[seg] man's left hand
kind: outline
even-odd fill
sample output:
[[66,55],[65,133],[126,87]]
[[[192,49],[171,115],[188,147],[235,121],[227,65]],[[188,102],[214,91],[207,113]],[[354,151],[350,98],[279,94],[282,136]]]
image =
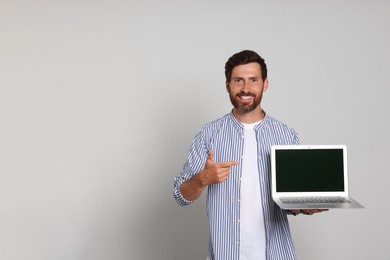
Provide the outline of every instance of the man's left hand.
[[312,215],[316,213],[319,213],[324,211],[328,211],[330,209],[303,209],[299,210],[290,210],[288,211],[294,215],[302,214],[307,215]]

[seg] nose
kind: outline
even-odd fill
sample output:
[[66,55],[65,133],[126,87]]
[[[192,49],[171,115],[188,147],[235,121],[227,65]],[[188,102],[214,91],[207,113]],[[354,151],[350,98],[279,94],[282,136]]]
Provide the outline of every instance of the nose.
[[241,92],[245,93],[249,92],[249,84],[245,79],[245,82],[244,80],[241,88]]

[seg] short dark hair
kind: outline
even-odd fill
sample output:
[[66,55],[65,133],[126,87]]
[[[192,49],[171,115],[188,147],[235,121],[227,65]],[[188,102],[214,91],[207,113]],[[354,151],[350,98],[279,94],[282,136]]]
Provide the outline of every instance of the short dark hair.
[[263,82],[267,77],[267,67],[265,61],[260,55],[253,51],[249,50],[244,50],[235,54],[229,58],[225,65],[225,76],[227,81],[230,82],[231,78],[231,75],[233,68],[239,65],[242,65],[254,62],[258,63],[260,65]]

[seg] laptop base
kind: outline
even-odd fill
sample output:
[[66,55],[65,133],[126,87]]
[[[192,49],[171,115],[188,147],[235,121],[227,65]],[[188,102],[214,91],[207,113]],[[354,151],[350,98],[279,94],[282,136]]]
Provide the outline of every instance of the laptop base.
[[313,209],[363,209],[364,207],[359,203],[355,200],[349,197],[345,199],[349,201],[350,202],[336,203],[317,203],[313,202],[313,203],[309,202],[305,203],[285,203],[280,200],[280,198],[273,198],[276,204],[281,208],[286,210]]

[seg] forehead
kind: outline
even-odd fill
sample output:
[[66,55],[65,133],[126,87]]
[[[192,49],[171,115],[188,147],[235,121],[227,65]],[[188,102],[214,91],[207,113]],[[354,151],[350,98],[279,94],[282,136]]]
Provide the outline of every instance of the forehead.
[[236,77],[261,77],[261,69],[259,64],[255,62],[251,63],[245,64],[242,65],[239,65],[233,68],[231,77],[233,78]]

